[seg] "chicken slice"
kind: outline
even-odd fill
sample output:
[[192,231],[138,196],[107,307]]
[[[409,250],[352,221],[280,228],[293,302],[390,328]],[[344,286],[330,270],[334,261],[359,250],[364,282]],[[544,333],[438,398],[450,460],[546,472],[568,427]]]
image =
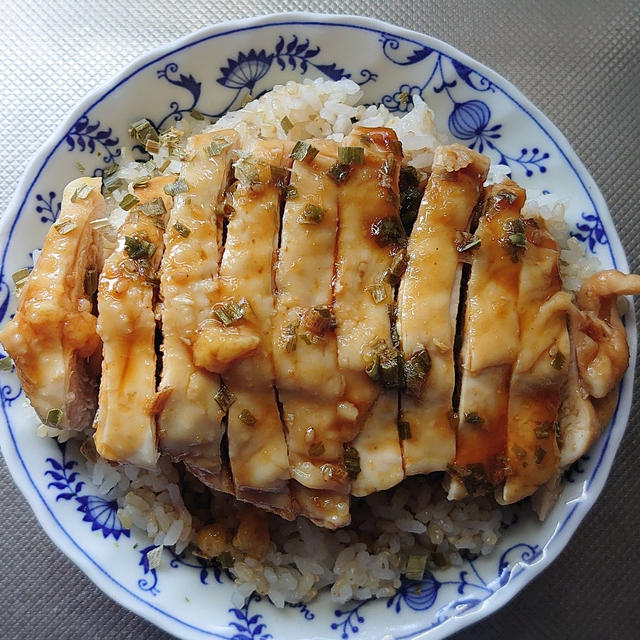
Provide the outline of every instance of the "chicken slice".
[[562,401],[559,420],[560,438],[560,465],[564,467],[574,462],[591,447],[611,418],[617,401],[617,386],[628,365],[628,347],[625,331],[616,304],[618,295],[636,295],[640,293],[640,276],[623,274],[614,270],[608,270],[594,274],[583,283],[578,296],[577,307],[572,308],[569,325],[571,345],[568,367],[569,380]]
[[[340,187],[338,203],[340,224],[338,234],[335,299],[339,365],[346,375],[346,397],[359,411],[358,421],[353,424],[359,432],[351,444],[359,456],[360,470],[352,480],[351,491],[353,495],[362,496],[397,485],[404,477],[402,454],[398,432],[398,389],[402,383],[400,355],[392,341],[389,307],[394,302],[394,290],[400,270],[405,263],[406,236],[399,215],[398,181],[402,152],[395,134],[391,129],[356,127],[343,143],[347,147],[363,149],[363,163],[350,165],[348,177]],[[376,385],[364,370],[379,363],[381,371]],[[380,386],[390,388],[381,393]]]
[[[277,386],[286,426],[291,477],[307,487],[320,489],[339,488],[345,484],[346,477],[342,466],[342,444],[344,440],[337,416],[338,404],[345,386],[338,370],[335,333],[331,325],[332,287],[337,218],[337,188],[327,173],[338,157],[336,145],[327,141],[317,147],[321,150],[312,160],[294,160],[291,171],[290,190],[295,190],[295,197],[287,198],[282,221],[281,243],[275,277],[277,294],[273,336],[273,349]],[[317,222],[306,222],[304,211],[316,206],[322,211]]]
[[224,374],[225,385],[235,398],[229,408],[227,432],[230,464],[237,497],[255,500],[257,492],[264,492],[259,499],[262,506],[273,502],[278,511],[294,517],[288,493],[289,467],[285,438],[273,386],[274,374],[272,347],[272,326],[274,307],[272,288],[273,261],[278,242],[281,197],[288,163],[288,145],[280,141],[256,140],[249,157],[241,159],[235,164],[236,185],[231,198],[232,213],[226,231],[226,241],[213,301],[213,317],[200,326],[195,348],[198,361],[212,370]]
[[514,260],[516,247],[508,242],[511,235],[524,232],[524,222],[520,216],[520,210],[524,204],[525,192],[511,180],[488,187],[485,193],[482,214],[473,238],[463,238],[459,247],[463,255],[471,254],[472,258],[462,330],[461,365],[461,379],[455,461],[448,498],[460,498],[472,493],[482,492],[502,482],[504,475],[510,380],[513,366],[519,353],[520,333],[517,305],[521,261]]
[[452,423],[452,399],[455,381],[454,346],[462,267],[456,243],[468,228],[488,170],[488,158],[457,144],[436,148],[432,171],[408,245],[408,266],[399,286],[398,297],[397,329],[405,360],[426,350],[431,363],[427,383],[419,397],[403,394],[401,400],[401,419],[409,424],[410,437],[402,441],[405,470],[407,475],[443,470],[453,461],[455,453],[455,433]]
[[104,215],[105,204],[100,192],[101,182],[99,178],[80,178],[69,183],[64,190],[60,214],[57,221],[47,233],[40,256],[21,291],[15,316],[0,332],[0,341],[13,360],[19,380],[34,409],[42,421],[61,428],[81,430],[91,425],[97,404],[97,384],[90,374],[87,360],[101,344],[96,329],[96,319],[92,314],[91,292],[85,292],[85,274],[96,265],[96,242],[89,222]]
[[160,271],[160,291],[162,299],[163,358],[160,391],[167,394],[167,400],[158,418],[160,448],[175,460],[185,459],[211,474],[216,474],[220,468],[221,420],[224,413],[215,398],[220,386],[219,376],[194,364],[194,344],[200,323],[210,315],[210,301],[214,288],[214,277],[218,270],[219,252],[217,237],[217,208],[227,186],[231,162],[230,152],[236,147],[237,133],[225,130],[191,136],[189,140],[180,176],[187,190],[177,194],[164,237],[166,247]]
[[570,347],[566,316],[572,304],[570,294],[562,290],[558,269],[558,248],[540,219],[525,220],[525,238],[517,249],[516,257],[522,262],[517,307],[520,324],[520,349],[511,380],[506,452],[507,476],[500,501],[509,504],[530,495],[554,476],[559,462],[559,453],[556,437],[556,428],[561,391],[567,381]]
[[[175,179],[171,176],[152,178],[144,187],[134,189],[139,202],[128,214],[117,235],[117,247],[105,262],[98,284],[98,317],[97,330],[103,342],[103,357],[98,410],[94,421],[96,450],[104,458],[115,462],[135,464],[147,468],[155,468],[158,456],[156,426],[156,413],[164,398],[156,394],[156,371],[154,294],[163,248],[162,234],[173,199],[164,192],[163,187]],[[144,208],[146,202],[157,205],[149,209]]]

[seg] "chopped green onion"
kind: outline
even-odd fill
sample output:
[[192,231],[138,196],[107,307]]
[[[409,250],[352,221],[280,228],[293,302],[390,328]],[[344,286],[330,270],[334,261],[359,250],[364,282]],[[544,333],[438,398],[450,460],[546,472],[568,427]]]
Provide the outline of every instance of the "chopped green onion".
[[415,167],[409,166],[400,168],[399,180],[400,206],[400,217],[406,232],[410,233],[417,216],[418,211],[422,197],[422,192],[420,189],[420,177]]
[[285,116],[281,119],[280,123],[282,128],[286,135],[287,134],[288,134],[294,126],[290,119],[286,116]]
[[57,230],[60,235],[65,235],[71,232],[77,228],[77,224],[71,220],[67,218],[60,220],[53,225],[56,230]]
[[474,235],[463,232],[462,234],[462,238],[460,242],[456,241],[456,249],[459,253],[463,253],[471,250],[480,246],[481,244],[481,239],[474,236]]
[[353,147],[347,146],[347,147],[338,147],[338,163],[348,165],[360,165],[364,163],[364,147]]
[[78,162],[75,163],[76,168],[80,174],[81,175],[85,175],[86,173],[86,169],[82,163]]
[[172,196],[188,191],[188,186],[184,179],[178,178],[174,182],[170,184],[164,185],[163,189],[166,194]]
[[187,238],[191,232],[190,228],[186,226],[182,223],[180,221],[176,221],[173,226],[173,227],[180,236]]
[[305,206],[301,214],[297,219],[297,222],[301,224],[317,224],[321,222],[324,216],[325,210],[321,207],[314,204],[309,203],[305,205]]
[[12,279],[17,290],[23,285],[25,281],[28,277],[31,271],[27,268],[24,268],[17,271],[12,274]]
[[139,204],[137,208],[141,213],[149,217],[159,217],[163,216],[166,212],[166,208],[164,202],[162,198],[159,197],[144,203]]
[[284,187],[287,181],[288,173],[286,169],[282,167],[279,167],[274,165],[270,165],[270,170],[271,184],[277,187]]
[[238,419],[245,424],[249,426],[254,426],[257,421],[254,415],[247,409],[242,409],[238,415]]
[[84,182],[81,186],[76,189],[70,198],[71,202],[75,202],[79,199],[85,199],[93,191],[94,187],[90,186],[85,183]]
[[148,183],[150,179],[150,175],[146,175],[138,178],[130,184],[134,189],[136,188],[140,188],[145,187]]
[[249,157],[241,157],[234,165],[236,177],[243,185],[250,185],[259,183],[259,174],[256,163],[249,159]]
[[231,300],[225,303],[219,303],[214,306],[213,312],[223,325],[228,326],[241,319],[246,313],[249,310],[250,306],[247,300],[243,298],[237,302],[235,300]]
[[282,331],[282,340],[284,344],[285,350],[287,353],[291,353],[296,350],[297,342],[297,330],[299,326],[300,322],[296,321],[284,327]]
[[312,307],[305,312],[302,322],[302,326],[303,330],[317,336],[323,335],[334,323],[334,319],[330,308],[326,305]]
[[56,408],[52,408],[48,410],[47,415],[45,421],[45,425],[53,427],[57,427],[63,415],[61,410]]
[[190,111],[190,116],[195,119],[201,121],[205,119],[205,115],[194,109]]
[[219,138],[213,138],[210,143],[205,149],[205,153],[210,157],[214,157],[220,155],[224,149],[228,148],[232,144],[227,138],[221,137]]
[[390,267],[383,273],[383,281],[393,286],[398,284],[407,266],[407,257],[404,249],[395,254],[392,260]]
[[298,194],[297,188],[293,185],[289,185],[283,188],[283,195],[285,200],[291,200],[296,198]]
[[0,358],[0,371],[11,371],[13,367],[13,362],[11,358],[7,356],[3,356],[5,357]]
[[301,161],[311,162],[316,156],[319,152],[319,150],[311,145],[307,142],[303,141],[297,141],[294,146],[290,154],[290,157],[296,160]]
[[405,91],[403,91],[398,94],[398,96],[397,100],[399,104],[405,104],[407,103],[409,99],[409,94]]
[[155,245],[137,236],[125,236],[125,244],[124,249],[130,259],[135,260],[148,259],[152,257],[156,249]]
[[551,366],[557,370],[561,370],[564,366],[566,362],[566,358],[564,354],[559,350],[555,355],[551,362]]
[[387,293],[385,285],[381,283],[377,283],[370,286],[365,289],[371,296],[375,304],[378,304],[384,301],[387,297]]
[[471,424],[475,424],[479,425],[484,423],[484,419],[481,418],[477,412],[464,412],[464,422]]
[[309,446],[308,453],[310,457],[317,457],[322,456],[325,452],[325,445],[321,442],[314,442]]
[[359,451],[353,446],[350,445],[345,448],[344,455],[344,464],[348,477],[352,480],[356,479],[361,470]]
[[427,557],[426,554],[412,554],[408,556],[405,575],[408,580],[419,581],[423,580]]
[[503,224],[503,229],[508,232],[513,233],[523,233],[525,230],[525,226],[524,221],[520,218],[512,218],[508,220]]
[[218,390],[214,395],[214,399],[220,407],[222,411],[227,412],[236,400],[236,397],[230,392],[226,386],[221,385]]
[[406,393],[416,398],[421,398],[428,374],[431,368],[431,359],[426,349],[421,349],[413,354],[405,364],[404,368],[405,376]]
[[91,221],[89,223],[92,228],[96,230],[110,226],[110,222],[108,218],[106,217],[102,217],[104,218],[98,218]]
[[230,552],[226,551],[217,556],[216,559],[221,568],[226,569],[233,567],[235,560]]
[[145,151],[152,154],[158,153],[160,149],[160,144],[158,140],[155,140],[150,138],[146,141],[145,146]]
[[129,135],[139,142],[141,145],[146,146],[148,140],[158,141],[159,137],[157,132],[153,125],[146,119],[141,119],[131,124],[128,131]]
[[444,553],[440,552],[433,553],[433,561],[436,566],[440,568],[446,567],[449,563]]
[[399,389],[403,387],[403,363],[401,354],[395,347],[387,345],[384,340],[380,340],[372,346],[372,353],[369,358],[369,362],[365,368],[365,373],[374,381],[384,388]]
[[98,283],[98,274],[95,268],[92,267],[87,269],[84,279],[84,291],[87,296],[92,296],[97,289]]
[[120,208],[126,211],[128,211],[133,207],[139,203],[139,199],[137,196],[127,193],[122,199],[119,204]]
[[380,219],[372,224],[370,228],[371,234],[376,243],[380,247],[385,247],[389,245],[397,245],[404,246],[406,243],[406,236],[399,217],[386,217]]
[[103,178],[103,191],[106,196],[111,193],[123,185],[123,181],[116,173],[111,175],[105,175]]
[[546,455],[546,451],[542,448],[538,446],[535,450],[534,454],[535,458],[534,457],[535,461],[536,464],[540,464]]
[[398,431],[398,435],[400,440],[406,440],[411,438],[411,434],[410,423],[406,421],[400,420],[397,425]]
[[329,177],[338,185],[342,184],[348,179],[351,172],[351,165],[346,165],[337,162],[331,166],[327,172],[328,177]]
[[524,233],[513,233],[508,236],[508,241],[511,246],[518,248],[525,248],[526,244],[526,239]]

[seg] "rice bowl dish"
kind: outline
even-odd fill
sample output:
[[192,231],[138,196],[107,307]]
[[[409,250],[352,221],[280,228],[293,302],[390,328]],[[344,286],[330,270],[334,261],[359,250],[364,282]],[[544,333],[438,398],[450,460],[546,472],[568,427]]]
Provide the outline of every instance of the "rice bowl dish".
[[[420,581],[424,575],[450,567],[460,567],[470,558],[488,555],[517,515],[518,508],[498,506],[492,493],[451,501],[451,487],[442,484],[443,476],[414,476],[393,487],[351,500],[351,523],[332,532],[302,519],[286,521],[276,515],[265,516],[239,507],[233,498],[209,491],[201,475],[199,480],[188,473],[189,463],[174,466],[167,457],[161,456],[158,469],[145,469],[121,458],[117,467],[95,453],[88,430],[75,445],[78,429],[60,428],[60,421],[46,411],[38,430],[39,435],[55,437],[71,451],[80,444],[82,454],[75,454],[105,501],[118,501],[118,519],[125,529],[138,528],[147,538],[152,549],[146,553],[148,571],[162,571],[161,547],[170,547],[177,556],[190,549],[211,567],[228,573],[235,582],[233,605],[241,609],[255,592],[268,597],[277,607],[311,601],[319,591],[328,587],[334,603],[394,597],[407,579]],[[423,188],[431,169],[436,148],[451,141],[435,131],[431,111],[418,95],[410,99],[414,107],[402,119],[382,106],[357,106],[362,93],[357,84],[347,80],[332,82],[319,80],[302,84],[288,83],[212,123],[196,111],[171,124],[173,129],[159,130],[159,139],[169,131],[182,139],[218,131],[236,131],[241,148],[254,138],[289,141],[327,139],[340,145],[355,127],[383,127],[394,130],[404,149],[403,165],[416,168]],[[170,151],[171,145],[161,144],[156,151],[151,144],[150,159],[140,163],[139,153],[122,150],[117,169],[102,178],[117,186],[106,194],[106,205],[104,233],[116,233],[129,214],[121,205],[135,188],[145,188],[149,180],[162,177],[181,175],[184,161]],[[584,255],[584,248],[571,236],[564,218],[564,203],[551,195],[528,190],[522,214],[526,219],[539,218],[558,246],[563,290],[576,293],[584,279],[599,269],[597,261]],[[227,521],[226,546],[218,547],[217,532],[206,528],[222,520]],[[492,165],[486,187],[503,182],[506,168]],[[544,515],[551,505],[535,507]],[[233,162],[245,159],[240,152]]]

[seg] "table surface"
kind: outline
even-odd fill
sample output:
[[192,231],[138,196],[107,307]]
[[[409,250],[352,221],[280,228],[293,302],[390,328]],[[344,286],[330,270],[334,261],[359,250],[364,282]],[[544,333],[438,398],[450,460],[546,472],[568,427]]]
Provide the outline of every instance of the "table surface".
[[[220,0],[163,3],[112,1],[3,0],[0,45],[0,157],[6,158],[0,176],[0,212],[4,212],[29,158],[79,99],[141,53],[212,22],[286,10],[357,14],[374,17],[441,38],[497,71],[519,87],[562,130],[599,185],[607,201],[633,269],[638,272],[640,253],[638,204],[640,200],[639,160],[640,128],[640,14],[636,0],[581,0],[513,2],[505,0],[391,3],[387,0],[300,1]],[[628,428],[604,492],[565,550],[553,565],[499,612],[454,637],[458,640],[482,640],[500,637],[523,639],[636,638],[640,624],[639,554],[640,492],[637,452],[640,447],[639,397],[637,393]],[[0,467],[0,637],[15,639],[83,638],[162,639],[170,637],[108,599],[53,546],[34,518],[2,461]]]

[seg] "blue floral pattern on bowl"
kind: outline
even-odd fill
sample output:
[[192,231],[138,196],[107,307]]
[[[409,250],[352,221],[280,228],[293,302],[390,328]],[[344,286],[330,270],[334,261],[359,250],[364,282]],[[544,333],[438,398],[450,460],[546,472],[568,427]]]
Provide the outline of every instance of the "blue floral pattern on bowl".
[[[367,102],[382,102],[392,113],[409,111],[412,96],[419,95],[433,107],[439,130],[509,166],[515,179],[527,187],[572,196],[568,212],[573,235],[607,266],[625,266],[624,256],[602,197],[578,159],[551,124],[506,81],[442,42],[362,18],[323,17],[294,14],[212,27],[134,62],[124,75],[83,102],[34,161],[3,222],[0,274],[0,322],[8,319],[16,306],[9,274],[33,262],[31,254],[59,213],[61,187],[78,173],[78,162],[92,175],[101,175],[106,165],[119,158],[119,148],[127,139],[127,122],[147,116],[156,124],[167,126],[194,110],[211,119],[241,104],[248,94],[257,97],[276,83],[306,77],[351,78],[361,85]],[[493,557],[469,559],[459,569],[427,574],[420,583],[403,582],[397,594],[385,600],[348,604],[337,608],[324,597],[310,604],[276,610],[264,599],[253,595],[240,607],[231,603],[231,577],[214,565],[164,549],[162,567],[151,569],[147,558],[153,547],[118,522],[116,503],[98,496],[87,475],[65,446],[37,438],[28,427],[34,415],[24,404],[14,373],[2,372],[0,390],[4,426],[0,427],[0,440],[9,468],[51,536],[109,595],[176,635],[191,638],[209,637],[258,640],[307,637],[372,639],[386,629],[437,639],[467,624],[467,612],[495,610],[498,592],[513,595],[562,548],[602,486],[623,431],[630,404],[631,374],[626,377],[612,426],[587,460],[580,460],[567,474],[566,503],[559,504],[546,525],[535,525],[524,515],[510,527]],[[635,358],[635,323],[629,322],[630,340]],[[214,616],[217,626],[202,626]]]

